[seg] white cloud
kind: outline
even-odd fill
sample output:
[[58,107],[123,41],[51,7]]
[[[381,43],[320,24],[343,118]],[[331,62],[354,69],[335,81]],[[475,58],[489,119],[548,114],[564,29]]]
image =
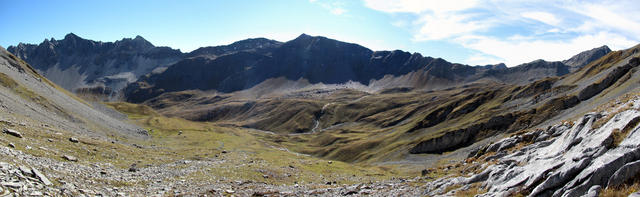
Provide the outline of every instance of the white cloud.
[[334,7],[336,8],[331,8],[330,11],[332,14],[337,15],[341,15],[347,12],[347,10],[343,8],[339,7]]
[[[504,61],[507,66],[515,66],[519,64],[529,62],[538,59],[544,59],[550,61],[558,61],[567,59],[576,54],[582,51],[590,49],[604,45],[608,45],[612,48],[627,48],[633,46],[636,42],[628,39],[621,35],[605,32],[601,32],[593,35],[586,35],[567,40],[539,40],[523,38],[515,39],[501,39],[492,37],[480,36],[463,36],[455,40],[466,48],[472,49],[483,52],[485,54],[498,57],[500,61]],[[469,61],[476,61],[476,64],[481,64],[498,63],[496,62],[488,62],[482,63],[475,59],[469,59]]]
[[336,1],[326,1],[318,2],[318,0],[308,0],[312,3],[316,3],[322,7],[323,8],[327,10],[332,14],[337,15],[343,15],[349,11],[345,8],[345,6],[344,2]]
[[562,31],[558,28],[554,28],[549,30],[548,29],[547,33],[558,33]]
[[618,31],[637,36],[640,36],[640,18],[634,16],[629,14],[637,12],[637,8],[640,7],[639,3],[632,7],[619,6],[625,3],[618,4],[616,3],[608,4],[604,3],[600,4],[591,3],[587,4],[579,4],[569,8],[576,12],[589,17],[592,19],[585,22],[582,30],[596,29],[606,27]]
[[[615,50],[631,47],[640,41],[640,18],[633,16],[640,4],[637,0],[571,1],[550,0],[544,1],[480,0],[449,1],[435,0],[364,0],[365,7],[393,15],[401,14],[414,17],[402,17],[403,22],[395,18],[393,22],[394,26],[407,29],[413,33],[413,41],[417,42],[428,41],[444,41],[462,46],[478,52],[470,55],[464,63],[475,64],[493,64],[503,61],[510,67],[537,59],[554,60],[563,60],[582,51],[601,46],[606,45]],[[536,20],[542,24],[524,23]]]
[[560,20],[553,15],[553,14],[546,12],[535,11],[533,12],[525,12],[520,15],[525,18],[531,19],[545,23],[549,25],[556,26],[560,23]]
[[[418,41],[446,39],[454,36],[472,32],[486,28],[486,24],[482,24],[477,22],[469,21],[470,15],[460,14],[456,12],[472,8],[477,5],[478,0],[441,1],[443,0],[365,0],[365,5],[370,8],[376,10],[389,13],[413,13],[419,16],[417,20],[411,23],[419,25],[418,34],[414,35],[414,39]],[[394,24],[407,24],[396,21]]]
[[496,58],[492,56],[481,53],[475,53],[466,59],[466,64],[473,65],[486,65],[490,64],[486,62],[501,62],[501,59]]
[[391,23],[394,26],[404,28],[408,27],[409,23],[405,20],[397,20]]
[[468,17],[464,15],[445,15],[438,14],[434,15],[425,15],[420,18],[418,22],[421,26],[418,31],[418,34],[414,35],[414,39],[418,41],[433,40],[438,40],[448,38],[459,35],[463,35],[465,34],[472,33],[478,30],[487,28],[488,26],[484,24],[480,24],[476,22],[472,21],[467,21]]
[[475,6],[478,0],[458,0],[454,1],[434,0],[365,0],[365,5],[370,8],[376,10],[391,13],[420,13],[425,11],[438,12],[447,12],[464,10]]

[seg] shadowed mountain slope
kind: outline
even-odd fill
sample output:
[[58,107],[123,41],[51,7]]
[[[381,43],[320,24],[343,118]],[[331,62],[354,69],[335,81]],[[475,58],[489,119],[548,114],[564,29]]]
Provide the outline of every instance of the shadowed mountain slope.
[[[315,37],[304,34],[295,39],[284,43],[261,39],[252,39],[225,46],[201,48],[193,52],[195,57],[185,59],[171,66],[163,72],[153,73],[128,86],[125,92],[128,102],[142,102],[166,92],[189,90],[213,90],[221,92],[233,92],[251,88],[270,79],[282,77],[295,81],[303,78],[312,84],[340,84],[350,82],[357,82],[376,90],[401,87],[406,87],[430,90],[447,88],[480,81],[490,81],[514,84],[525,84],[545,77],[566,75],[571,68],[561,62],[549,62],[540,60],[510,68],[503,66],[473,66],[451,63],[439,58],[425,57],[420,54],[400,51],[372,51],[359,45],[335,40],[319,36]],[[605,54],[597,53],[585,53],[583,59],[575,58],[571,62],[583,62],[591,58],[597,59]],[[231,48],[240,49],[236,51],[228,50]],[[212,55],[202,55],[208,53]]]

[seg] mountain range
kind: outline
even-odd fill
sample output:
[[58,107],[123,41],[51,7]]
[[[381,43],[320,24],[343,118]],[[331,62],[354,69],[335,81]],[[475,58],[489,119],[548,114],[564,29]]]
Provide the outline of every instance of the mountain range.
[[425,57],[418,53],[411,53],[398,50],[392,51],[373,51],[359,45],[335,40],[319,36],[301,35],[295,39],[284,43],[262,38],[248,39],[221,46],[199,48],[189,53],[185,53],[166,47],[157,47],[138,35],[135,39],[124,39],[114,42],[100,42],[84,39],[70,32],[63,40],[47,39],[38,45],[21,43],[16,46],[9,46],[8,51],[30,63],[45,76],[66,89],[81,95],[95,96],[102,100],[125,100],[133,102],[141,102],[167,92],[197,89],[205,91],[233,92],[248,89],[268,80],[281,77],[290,80],[305,80],[312,84],[341,84],[349,82],[356,82],[375,90],[394,88],[441,89],[453,87],[478,81],[493,81],[503,83],[522,84],[546,77],[564,75],[583,66],[587,63],[605,55],[612,50],[605,46],[586,51],[562,62],[550,62],[539,60],[513,67],[507,67],[503,64],[483,66],[474,66],[452,63],[439,58]]
[[129,83],[136,81],[141,76],[149,73],[157,68],[170,65],[181,59],[185,55],[179,51],[166,47],[157,47],[140,36],[131,39],[127,38],[114,42],[101,42],[84,39],[70,32],[62,40],[46,39],[41,44],[25,44],[21,43],[16,46],[7,47],[8,51],[25,60],[46,77],[67,90],[74,92],[95,92],[107,98],[117,97],[119,91]]
[[53,196],[92,194],[120,195],[124,192],[134,195],[170,194],[181,195],[325,195],[378,194],[386,196],[408,195],[483,196],[570,196],[595,195],[599,192],[628,194],[638,189],[640,110],[640,45],[625,50],[613,51],[604,46],[585,51],[563,61],[538,60],[512,67],[503,64],[471,66],[402,51],[373,51],[359,45],[317,36],[302,35],[288,43],[261,38],[249,39],[222,46],[205,47],[186,53],[166,47],[157,47],[140,37],[112,42],[95,42],[70,34],[62,40],[48,39],[39,45],[21,44],[0,50],[0,110],[1,142],[8,145],[0,147],[0,190],[29,195],[42,191]]
[[[422,89],[442,89],[461,85],[477,81],[488,80],[505,83],[523,84],[550,76],[559,76],[569,73],[569,70],[584,66],[584,62],[601,57],[611,51],[605,46],[582,53],[570,59],[571,66],[561,62],[549,62],[541,60],[509,68],[502,64],[491,66],[473,66],[451,63],[439,58],[425,57],[418,53],[411,53],[398,50],[392,51],[373,51],[356,44],[342,42],[319,36],[315,37],[304,34],[295,39],[284,43],[263,39],[254,39],[237,42],[228,46],[218,47],[227,49],[222,57],[216,50],[208,50],[214,53],[208,54],[202,49],[195,50],[199,56],[181,60],[163,72],[155,73],[141,78],[125,90],[127,101],[140,102],[167,92],[195,89],[200,90],[213,90],[221,92],[232,92],[251,88],[270,79],[281,77],[290,80],[306,80],[311,84],[341,84],[349,82],[356,82],[377,90],[402,87]],[[250,46],[259,46],[259,50],[247,50],[243,47],[235,47],[235,45]],[[228,50],[230,48],[236,48],[236,51]]]

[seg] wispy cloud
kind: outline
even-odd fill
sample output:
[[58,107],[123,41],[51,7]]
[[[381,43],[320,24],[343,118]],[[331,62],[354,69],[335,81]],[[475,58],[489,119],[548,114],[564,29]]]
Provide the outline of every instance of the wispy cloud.
[[419,41],[432,40],[439,40],[463,35],[472,33],[481,30],[489,28],[489,24],[484,24],[476,21],[472,21],[470,16],[465,15],[447,14],[425,14],[420,17],[415,23],[421,26],[416,35],[415,33],[414,39]]
[[414,16],[409,19],[403,18],[410,21],[394,21],[394,26],[405,28],[413,33],[414,41],[418,42],[429,41],[446,41],[477,52],[469,56],[465,63],[474,64],[491,64],[504,62],[509,66],[513,66],[540,58],[548,60],[563,60],[581,51],[605,45],[615,50],[627,48],[632,46],[640,41],[640,18],[633,17],[634,9],[640,6],[639,2],[632,0],[606,1],[538,1],[534,2],[498,0],[474,0],[452,1],[424,0],[364,0],[365,7],[393,15],[400,14]]
[[[459,43],[466,48],[476,50],[481,52],[485,55],[491,57],[498,57],[494,59],[490,58],[484,59],[488,61],[500,61],[510,66],[532,61],[538,59],[543,59],[553,61],[563,60],[582,51],[593,48],[598,46],[607,45],[613,48],[625,48],[630,46],[635,42],[617,34],[603,32],[595,34],[589,34],[566,40],[547,40],[532,38],[513,38],[503,39],[494,37],[480,36],[463,36],[456,38],[455,42]],[[469,59],[478,64],[486,64],[491,62],[481,62],[476,59]]]
[[367,7],[380,11],[391,13],[414,13],[418,14],[426,12],[434,12],[443,13],[468,9],[474,7],[479,2],[476,0],[463,0],[453,1],[431,0],[364,0]]
[[333,14],[337,15],[341,15],[347,12],[347,10],[341,7],[332,7],[331,9],[330,7],[330,12]]
[[[475,21],[470,21],[473,15],[461,14],[457,12],[472,8],[477,5],[477,0],[444,1],[438,0],[398,0],[394,1],[384,0],[365,0],[366,6],[372,9],[388,13],[411,13],[417,15],[417,20],[409,22],[419,27],[413,39],[420,41],[444,39],[473,32],[482,29],[487,28],[486,24],[479,23]],[[396,21],[395,24],[407,24],[405,23]]]
[[323,0],[325,1],[313,0],[308,0],[312,3],[315,3],[319,5],[330,12],[331,14],[338,15],[343,15],[349,11],[345,8],[345,6],[343,2],[335,1],[329,1]]
[[556,16],[552,14],[547,12],[533,11],[535,12],[525,12],[521,14],[522,17],[531,19],[539,21],[547,24],[550,25],[556,26],[559,25],[560,21],[559,19],[555,17]]

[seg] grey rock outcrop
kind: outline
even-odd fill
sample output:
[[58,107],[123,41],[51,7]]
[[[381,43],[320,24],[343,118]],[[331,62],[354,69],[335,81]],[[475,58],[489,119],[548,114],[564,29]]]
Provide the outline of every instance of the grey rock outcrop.
[[587,100],[612,85],[633,68],[637,67],[639,63],[639,58],[631,58],[628,63],[621,67],[617,67],[613,70],[604,78],[600,81],[592,84],[586,87],[581,91],[579,92],[578,97],[581,101]]
[[[440,194],[443,185],[460,184],[468,184],[482,181],[482,187],[489,192],[479,196],[508,196],[518,192],[529,193],[529,196],[572,196],[597,195],[602,188],[620,185],[633,176],[640,168],[640,126],[636,123],[640,115],[640,111],[635,107],[615,114],[609,114],[610,118],[607,122],[598,128],[592,128],[594,121],[605,117],[597,113],[586,114],[571,127],[564,125],[553,126],[543,131],[534,131],[502,140],[487,146],[486,151],[499,151],[494,157],[496,164],[490,165],[483,171],[475,176],[467,177],[452,177],[440,179],[428,184],[426,194],[431,195]],[[511,153],[507,153],[499,147],[509,146],[520,137],[536,139],[543,135],[554,136],[542,141],[538,140]],[[628,133],[617,146],[613,142],[614,131],[626,130]],[[619,106],[620,110],[625,106],[640,106],[640,98],[636,97],[630,103]]]
[[10,135],[15,136],[13,137],[23,138],[22,134],[19,132],[12,129],[4,128],[3,127],[3,132]]
[[602,188],[602,187],[598,185],[595,185],[590,188],[585,196],[586,197],[598,197]]
[[607,185],[610,186],[615,187],[619,186],[623,184],[628,180],[632,178],[639,172],[640,172],[640,160],[634,162],[628,163],[623,166],[619,169],[610,177]]
[[32,170],[34,174],[44,185],[49,186],[53,184],[45,175],[38,170],[34,168]]
[[41,172],[34,168],[30,168],[26,166],[21,166],[17,167],[14,165],[4,162],[0,162],[0,195],[5,196],[42,196],[46,194],[46,196],[56,196],[51,194],[57,189],[50,187],[54,184]]
[[[439,153],[457,148],[469,144],[479,131],[494,130],[500,130],[508,128],[515,120],[516,118],[513,114],[509,113],[508,114],[495,116],[484,122],[472,125],[467,128],[447,132],[440,136],[423,141],[414,146],[409,152],[413,154],[420,153]],[[495,148],[500,150],[500,146],[504,143],[503,149],[509,148],[515,142],[500,142],[502,143]]]
[[68,161],[70,161],[75,162],[79,160],[75,157],[70,155],[63,155],[62,158]]

